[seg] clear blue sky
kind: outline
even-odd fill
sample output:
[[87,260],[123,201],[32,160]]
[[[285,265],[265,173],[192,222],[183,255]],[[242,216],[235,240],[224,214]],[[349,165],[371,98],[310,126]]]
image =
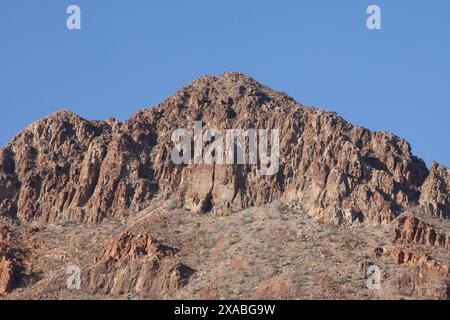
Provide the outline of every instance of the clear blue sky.
[[[450,0],[444,0],[339,0],[278,1],[244,0],[193,0],[189,1],[107,0],[2,0],[0,7],[0,146],[4,145],[26,125],[59,109],[68,108],[89,119],[105,119],[111,116],[125,120],[137,110],[157,103],[175,92],[179,87],[204,74],[220,74],[227,71],[239,71],[247,73],[262,83],[286,92],[302,103],[336,111],[348,120],[371,129],[391,131],[411,142],[414,152],[428,162],[435,160],[450,166]],[[66,7],[71,4],[80,5],[82,12],[82,31],[69,31],[66,27]],[[366,9],[369,4],[378,4],[382,10],[382,31],[371,31],[366,28]]]

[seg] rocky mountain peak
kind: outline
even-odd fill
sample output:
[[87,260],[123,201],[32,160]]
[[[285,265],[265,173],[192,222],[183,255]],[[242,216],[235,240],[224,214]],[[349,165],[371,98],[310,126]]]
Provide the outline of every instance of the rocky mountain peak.
[[[402,210],[420,205],[428,212],[442,216],[448,216],[448,191],[444,182],[449,180],[445,171],[432,167],[433,179],[429,178],[429,172],[424,162],[411,154],[410,144],[390,133],[374,132],[350,124],[335,113],[302,106],[287,95],[260,84],[247,75],[232,72],[218,77],[207,76],[197,79],[157,106],[139,111],[130,119],[122,123],[114,119],[106,121],[88,121],[67,110],[61,111],[34,123],[16,136],[0,153],[0,215],[26,222],[36,220],[44,223],[66,219],[79,222],[99,222],[110,215],[118,217],[144,209],[157,194],[175,195],[178,205],[195,212],[213,212],[220,215],[228,214],[250,207],[281,200],[318,219],[338,224],[369,221],[375,223],[389,222]],[[202,121],[204,128],[231,129],[246,129],[254,128],[277,129],[280,133],[280,168],[275,176],[261,176],[256,165],[175,165],[171,160],[172,141],[170,137],[176,128],[185,128],[191,132],[195,121]]]
[[[112,118],[105,121],[87,120],[68,110],[59,111],[28,126],[0,151],[0,296],[34,298],[217,298],[327,298],[364,297],[368,294],[377,299],[397,297],[448,298],[450,278],[448,262],[450,243],[450,169],[434,162],[429,170],[422,160],[413,155],[409,143],[389,132],[375,132],[351,124],[335,113],[301,105],[284,93],[273,90],[240,73],[227,73],[219,77],[207,76],[197,79],[158,105],[138,111],[124,123]],[[204,145],[209,146],[214,142],[205,138],[208,129],[218,129],[222,134],[229,129],[247,131],[244,141],[245,164],[196,163],[194,160],[176,165],[172,158],[174,130],[185,129],[192,137],[199,122]],[[277,139],[272,137],[267,147],[272,153],[277,141],[279,146],[277,171],[270,175],[262,174],[262,156],[258,152],[257,163],[250,162],[250,129],[278,131]],[[361,281],[367,281],[368,270],[378,265],[386,275],[382,290],[361,290]],[[66,290],[67,263],[80,273],[80,290]],[[298,270],[305,270],[311,275],[298,283]],[[208,148],[201,148],[201,155],[206,156]]]

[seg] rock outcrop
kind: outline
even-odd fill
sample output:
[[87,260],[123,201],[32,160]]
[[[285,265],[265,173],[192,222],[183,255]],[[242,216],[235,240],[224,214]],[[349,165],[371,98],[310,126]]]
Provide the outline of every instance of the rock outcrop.
[[22,267],[22,254],[14,242],[12,236],[13,236],[9,228],[3,225],[0,225],[0,296],[9,293],[16,285],[19,280],[20,274]]
[[450,249],[450,236],[438,231],[429,224],[413,216],[408,216],[404,217],[400,217],[396,223],[395,232],[395,242],[402,241],[407,243],[411,243],[422,244],[429,246],[435,246]]
[[[16,217],[23,221],[39,219],[45,222],[66,219],[83,222],[98,222],[107,215],[120,215],[131,206],[140,207],[150,198],[152,192],[151,171],[142,168],[149,168],[149,152],[143,151],[146,147],[133,140],[130,136],[122,132],[120,124],[112,120],[107,122],[95,121],[89,122],[68,111],[62,111],[31,125],[16,137],[2,152],[0,159],[0,181],[3,181],[0,201],[3,215]],[[2,192],[5,185],[6,191]]]
[[[83,267],[82,282],[87,285],[77,294],[93,296],[152,298],[174,297],[187,283],[194,270],[183,264],[177,251],[164,245],[147,233],[138,234],[156,221],[167,229],[167,242],[183,242],[183,230],[176,213],[186,217],[186,211],[224,215],[273,202],[291,212],[302,212],[322,222],[337,224],[368,223],[377,225],[394,221],[395,235],[393,248],[380,247],[378,237],[372,258],[380,260],[386,253],[395,260],[399,287],[420,297],[449,298],[450,286],[449,266],[436,261],[447,262],[450,239],[447,220],[439,225],[436,221],[450,217],[450,170],[434,162],[429,171],[424,162],[413,155],[408,142],[388,132],[374,132],[355,126],[333,113],[301,105],[285,94],[265,87],[244,74],[228,73],[218,77],[201,77],[157,106],[139,111],[128,120],[89,121],[69,111],[60,111],[27,127],[0,151],[0,297],[19,287],[39,286],[43,292],[51,287],[56,296],[69,294],[61,291],[61,275],[45,273],[41,282],[39,266],[50,264],[53,268],[69,257],[79,257]],[[262,175],[261,154],[257,164],[250,164],[249,135],[242,141],[232,141],[233,147],[243,146],[246,164],[211,164],[193,162],[176,165],[172,159],[174,130],[185,128],[194,139],[194,128],[199,122],[202,126],[203,156],[208,156],[208,147],[217,141],[208,141],[207,129],[216,129],[221,132],[225,144],[225,130],[269,129],[279,131],[279,164],[275,175]],[[256,297],[290,298],[297,289],[280,274],[260,283],[255,293]],[[345,288],[332,278],[319,278],[320,294],[334,298],[346,297]],[[40,254],[54,243],[64,244],[43,259]],[[107,243],[100,254],[95,247],[92,255],[83,251],[86,246],[92,249],[98,243]],[[127,230],[110,239],[110,231],[119,224]],[[368,267],[375,263],[366,259],[360,266],[366,278]],[[197,241],[180,247],[198,247],[206,242]],[[183,155],[196,156],[194,141],[192,150]],[[269,139],[269,154],[274,148],[274,141]],[[72,233],[65,238],[63,234],[73,226]],[[198,270],[195,259],[186,259]],[[358,228],[339,228],[340,233]],[[62,222],[91,223],[87,226]],[[46,239],[41,248],[36,239]],[[45,230],[52,226],[57,234]],[[162,234],[157,230],[150,229],[153,234]],[[168,224],[169,216],[177,219]],[[417,215],[401,215],[404,211]],[[190,250],[190,254],[198,254],[197,250]],[[435,221],[434,226],[424,221]],[[199,216],[187,215],[195,220]],[[427,219],[427,215],[439,218]]]
[[423,212],[442,218],[450,218],[450,170],[447,168],[435,162],[433,162],[429,175],[425,182],[421,188],[420,207]]
[[181,263],[172,249],[163,246],[155,239],[148,234],[134,236],[131,232],[125,232],[112,239],[97,258],[94,266],[87,276],[90,289],[95,293],[116,296],[126,294],[135,294],[141,297],[156,298],[161,298],[165,294],[173,292],[183,286],[190,275],[192,271]]
[[[236,74],[228,74],[220,78],[201,78],[156,108],[143,111],[150,114],[158,110],[163,116],[158,129],[160,141],[156,149],[157,159],[167,159],[173,146],[167,137],[177,128],[192,128],[195,120],[203,120],[204,127],[221,129],[236,128],[259,128],[278,129],[280,133],[280,170],[276,176],[260,176],[256,166],[247,165],[233,166],[220,166],[190,165],[180,173],[178,168],[168,165],[154,170],[168,181],[177,181],[176,190],[180,198],[190,209],[201,212],[211,208],[220,213],[238,211],[252,205],[259,205],[281,198],[286,202],[294,202],[303,210],[315,217],[328,222],[342,223],[346,221],[367,220],[378,223],[392,221],[399,207],[408,206],[417,202],[419,188],[428,174],[425,164],[412,155],[408,143],[392,134],[371,132],[363,128],[353,126],[335,114],[301,106],[286,95],[269,89],[244,76]],[[175,126],[167,123],[166,119],[178,119]]]
[[[157,192],[164,194],[176,194],[180,203],[194,212],[214,211],[218,214],[227,214],[278,199],[294,204],[315,218],[328,222],[339,223],[365,221],[376,223],[390,222],[402,208],[417,205],[420,197],[420,189],[429,173],[423,161],[413,156],[408,143],[390,133],[374,132],[352,125],[333,113],[302,106],[286,95],[263,86],[247,76],[236,73],[228,73],[220,77],[202,77],[157,106],[137,112],[132,118],[122,123],[112,119],[105,121],[88,121],[68,111],[58,112],[31,125],[11,141],[0,153],[0,214],[26,221],[40,219],[43,223],[66,219],[79,222],[98,222],[109,216],[118,216],[142,209]],[[191,132],[195,121],[202,121],[204,129],[278,129],[280,133],[280,161],[278,174],[271,176],[261,176],[257,165],[211,165],[201,164],[175,165],[170,157],[173,147],[171,136],[175,129],[184,128]],[[444,184],[429,178],[422,188],[421,203],[435,214],[446,216],[448,194]],[[437,176],[443,169],[433,168],[432,172]],[[436,192],[441,192],[442,196],[435,198]]]
[[450,279],[449,266],[441,264],[436,261],[428,254],[415,252],[407,247],[396,247],[386,251],[392,258],[397,265],[406,265],[409,267],[398,274],[398,285],[400,289],[408,291],[411,294],[424,298],[431,299],[446,299],[450,298]]

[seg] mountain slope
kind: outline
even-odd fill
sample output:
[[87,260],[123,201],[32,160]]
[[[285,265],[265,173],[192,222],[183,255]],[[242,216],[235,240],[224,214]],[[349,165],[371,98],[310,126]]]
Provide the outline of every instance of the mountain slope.
[[[418,204],[421,186],[429,173],[424,162],[412,155],[407,142],[389,133],[374,132],[352,125],[333,113],[302,106],[284,94],[272,90],[241,74],[230,73],[220,77],[205,77],[195,81],[161,104],[139,112],[123,123],[115,121],[87,121],[68,111],[58,112],[33,124],[17,136],[1,153],[0,172],[3,192],[0,197],[0,213],[26,221],[37,219],[56,221],[63,218],[75,221],[98,222],[106,216],[122,216],[127,210],[138,211],[150,201],[156,192],[177,193],[182,204],[193,211],[213,210],[226,213],[269,202],[281,198],[286,202],[296,202],[313,216],[338,223],[355,220],[380,222],[392,220],[401,210]],[[258,175],[257,167],[249,165],[227,165],[214,167],[203,165],[177,166],[171,163],[172,133],[176,128],[185,128],[191,131],[196,120],[203,120],[204,128],[233,129],[265,128],[280,130],[280,169],[276,177]],[[447,211],[435,208],[430,211]]]
[[[354,126],[334,113],[303,106],[285,94],[271,89],[240,73],[227,73],[219,77],[201,77],[157,106],[139,111],[123,124],[114,119],[103,121],[88,121],[69,111],[60,111],[27,127],[0,151],[0,221],[14,231],[14,249],[20,242],[24,255],[11,254],[11,240],[0,239],[5,250],[0,251],[0,294],[21,286],[26,294],[30,283],[35,283],[35,292],[48,291],[47,283],[53,283],[55,291],[47,297],[59,297],[63,274],[57,274],[50,268],[70,258],[79,261],[87,271],[84,275],[95,297],[98,292],[107,297],[133,291],[139,298],[148,294],[158,297],[158,286],[162,286],[160,297],[185,297],[203,287],[196,270],[206,267],[197,263],[198,251],[188,249],[148,252],[149,248],[160,248],[152,233],[172,246],[191,241],[197,246],[210,241],[193,226],[185,231],[197,239],[177,237],[180,226],[176,222],[186,215],[188,220],[208,221],[210,232],[220,232],[219,223],[238,226],[245,212],[258,222],[255,240],[273,226],[265,222],[274,213],[283,225],[285,211],[292,215],[303,214],[300,220],[286,226],[289,232],[276,241],[310,241],[289,233],[298,228],[310,237],[309,232],[325,236],[330,225],[341,226],[333,231],[338,245],[346,245],[345,235],[356,227],[355,236],[369,246],[389,246],[383,239],[386,232],[394,233],[392,221],[411,213],[449,233],[446,218],[450,218],[450,171],[435,162],[429,171],[424,162],[413,155],[409,143],[391,133],[377,132]],[[207,164],[173,164],[171,157],[173,147],[172,134],[176,129],[187,129],[192,135],[195,121],[201,121],[204,129],[279,129],[280,146],[279,169],[275,175],[262,175],[258,165],[246,164],[211,165]],[[259,279],[259,294],[248,291],[247,297],[296,297],[296,289],[290,286],[293,275],[288,273],[284,279]],[[406,268],[412,260],[397,259],[399,254],[405,255],[403,245],[418,244],[411,239],[389,236],[396,251],[386,247],[383,252],[392,256]],[[423,272],[438,273],[444,285],[448,284],[445,269],[426,266]],[[358,257],[345,262],[350,266],[361,262],[362,256],[375,249],[357,247]],[[338,248],[321,237],[316,243],[321,249],[337,252]],[[223,266],[207,267],[205,276],[214,279],[212,272],[224,272]],[[448,244],[433,247],[446,261]],[[403,286],[421,287],[412,273]],[[421,234],[419,244],[428,248],[431,240]],[[40,279],[32,270],[37,266],[45,271]],[[302,265],[310,258],[301,256],[292,259]],[[265,263],[256,257],[255,273]],[[324,277],[313,281],[324,281],[324,285],[337,289]],[[347,248],[341,248],[340,261],[345,258]],[[283,292],[272,292],[282,281]],[[430,293],[420,291],[421,296],[434,296],[435,292]],[[252,229],[243,228],[241,232],[253,234]],[[312,266],[318,257],[312,252]],[[252,239],[246,237],[248,247],[252,245]],[[109,272],[108,280],[98,280]],[[319,222],[327,223],[320,232]],[[49,257],[41,257],[50,249]],[[324,272],[332,266],[324,264]],[[131,279],[124,276],[127,272],[132,274]],[[303,229],[305,223],[314,227]],[[88,251],[80,252],[81,245]]]

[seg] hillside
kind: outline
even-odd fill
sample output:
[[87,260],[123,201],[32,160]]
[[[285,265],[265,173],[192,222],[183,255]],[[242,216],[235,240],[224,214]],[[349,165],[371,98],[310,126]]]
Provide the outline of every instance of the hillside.
[[[127,120],[88,121],[69,111],[60,111],[27,127],[0,151],[0,292],[3,298],[125,298],[260,298],[293,299],[298,298],[355,299],[422,298],[445,299],[450,295],[449,251],[450,245],[450,170],[435,162],[429,169],[422,160],[413,155],[408,142],[388,132],[375,132],[355,126],[333,113],[301,105],[285,94],[271,89],[240,73],[227,73],[219,77],[206,76],[194,81],[160,104],[140,111]],[[280,150],[278,170],[272,175],[262,175],[260,164],[175,164],[171,157],[173,147],[172,134],[176,129],[185,129],[192,133],[196,122],[201,122],[203,129],[234,130],[278,129]],[[368,290],[365,286],[367,268],[377,264],[382,270],[382,290]],[[66,264],[80,266],[82,282],[81,290],[66,289]]]

